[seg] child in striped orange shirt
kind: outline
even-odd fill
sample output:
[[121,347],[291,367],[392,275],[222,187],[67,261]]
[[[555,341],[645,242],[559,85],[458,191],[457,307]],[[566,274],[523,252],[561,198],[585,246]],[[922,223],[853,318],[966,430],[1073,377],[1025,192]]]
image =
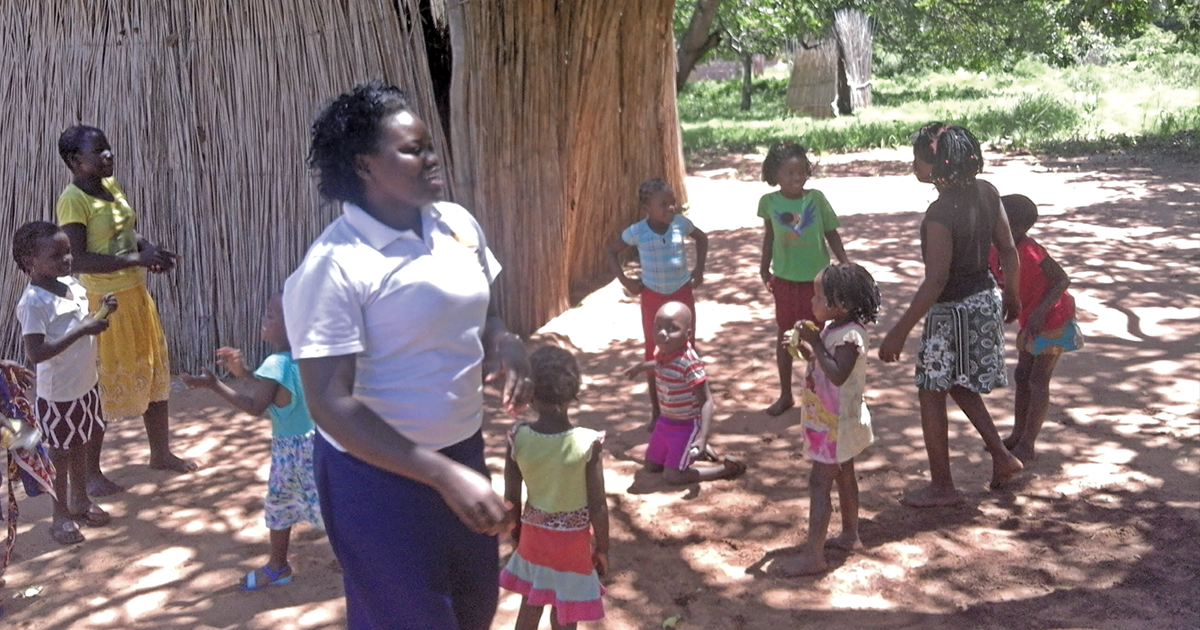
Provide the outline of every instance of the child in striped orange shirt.
[[726,457],[719,465],[699,466],[693,465],[700,455],[709,452],[707,442],[713,414],[713,401],[703,364],[689,342],[692,318],[692,312],[684,303],[671,301],[661,306],[655,314],[653,331],[657,352],[652,359],[626,369],[624,373],[629,379],[646,372],[654,372],[659,413],[646,453],[645,468],[651,472],[663,472],[665,482],[672,484],[686,484],[702,481],[737,477],[745,473],[746,465],[736,458]]

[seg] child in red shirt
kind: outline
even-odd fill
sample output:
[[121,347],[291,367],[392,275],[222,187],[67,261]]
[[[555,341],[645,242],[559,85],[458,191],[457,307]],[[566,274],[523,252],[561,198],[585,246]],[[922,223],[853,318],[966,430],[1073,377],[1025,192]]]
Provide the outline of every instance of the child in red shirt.
[[[1004,440],[1005,446],[1025,464],[1034,458],[1034,444],[1042,426],[1049,401],[1050,380],[1060,354],[1082,348],[1084,339],[1076,323],[1074,298],[1067,292],[1070,281],[1063,269],[1037,242],[1026,234],[1038,218],[1037,206],[1024,195],[1006,195],[1002,200],[1013,234],[1020,264],[1019,294],[1022,307],[1018,320],[1020,327],[1017,339],[1019,358],[1015,373],[1015,422],[1012,434]],[[1004,282],[994,246],[991,253],[991,269],[1000,284]]]

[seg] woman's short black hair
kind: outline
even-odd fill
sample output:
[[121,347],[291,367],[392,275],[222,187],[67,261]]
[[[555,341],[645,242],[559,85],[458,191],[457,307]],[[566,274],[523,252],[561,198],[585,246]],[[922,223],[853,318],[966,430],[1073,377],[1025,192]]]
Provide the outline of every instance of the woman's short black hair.
[[839,304],[847,309],[851,318],[864,325],[876,321],[881,305],[881,296],[876,282],[866,269],[854,263],[828,265],[822,273],[822,287],[829,305]]
[[934,184],[945,187],[963,186],[974,182],[983,167],[983,159],[980,144],[973,134],[964,127],[936,122],[932,122],[922,127],[911,137],[915,156],[922,161],[932,165],[932,179]]
[[69,127],[61,133],[58,139],[58,152],[63,161],[70,167],[70,157],[82,151],[85,139],[93,135],[105,136],[104,132],[100,129],[93,126],[80,124]]
[[579,392],[581,379],[578,365],[573,355],[566,350],[555,346],[544,346],[536,350],[529,356],[534,386],[533,400],[552,405],[564,405],[574,400]]
[[1012,194],[1001,197],[1013,236],[1018,238],[1023,235],[1037,222],[1038,212],[1036,204],[1026,196],[1018,194]]
[[665,191],[673,191],[670,185],[663,178],[652,178],[644,181],[638,186],[638,200],[640,204],[644,205],[648,203],[653,195]]
[[35,254],[39,242],[43,239],[53,237],[62,230],[57,224],[44,221],[33,221],[24,224],[17,229],[13,236],[12,249],[12,257],[22,272],[29,273],[25,261]]
[[341,94],[318,115],[311,127],[312,138],[307,163],[318,172],[318,190],[325,199],[336,201],[346,201],[362,205],[364,189],[358,173],[356,156],[373,153],[378,147],[383,120],[396,113],[409,110],[407,96],[402,89],[377,81],[355,86],[349,93]]
[[779,168],[789,159],[798,158],[804,165],[807,175],[811,176],[812,170],[812,165],[807,156],[807,149],[798,143],[787,141],[774,143],[770,147],[762,167],[762,176],[764,181],[772,186],[777,185],[777,176]]

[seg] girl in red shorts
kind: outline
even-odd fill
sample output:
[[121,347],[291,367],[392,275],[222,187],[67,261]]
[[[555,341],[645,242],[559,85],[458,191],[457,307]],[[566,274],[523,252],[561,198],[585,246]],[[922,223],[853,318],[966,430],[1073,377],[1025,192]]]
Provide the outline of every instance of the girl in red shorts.
[[766,410],[769,415],[778,416],[794,406],[791,382],[793,359],[784,346],[784,336],[799,320],[812,320],[813,279],[831,262],[830,253],[842,264],[848,262],[837,227],[841,223],[822,192],[804,188],[813,171],[805,147],[793,142],[783,142],[771,146],[763,165],[763,180],[773,186],[779,186],[779,190],[763,196],[758,203],[758,215],[765,222],[760,271],[761,279],[774,296],[776,304],[777,339],[774,344],[780,384],[780,397]]

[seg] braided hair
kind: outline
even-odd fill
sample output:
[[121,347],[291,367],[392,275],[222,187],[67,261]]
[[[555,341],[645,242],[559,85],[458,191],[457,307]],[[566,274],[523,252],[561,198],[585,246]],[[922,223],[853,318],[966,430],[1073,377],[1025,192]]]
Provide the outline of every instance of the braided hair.
[[88,125],[75,125],[68,128],[61,133],[58,139],[58,151],[62,160],[70,167],[70,158],[83,150],[83,144],[87,138],[93,135],[104,136],[104,132],[100,129],[96,127]]
[[39,243],[44,239],[53,237],[62,230],[57,224],[44,221],[33,221],[24,224],[17,229],[13,236],[12,249],[12,257],[22,272],[29,273],[26,263],[27,259],[35,255]]
[[764,181],[772,186],[777,185],[777,175],[780,168],[787,161],[794,158],[799,159],[802,163],[808,176],[812,175],[812,165],[807,156],[807,149],[800,144],[790,141],[776,142],[771,145],[762,166],[762,176]]
[[932,181],[938,188],[953,188],[966,187],[974,183],[977,174],[981,172],[983,167],[982,151],[979,142],[971,132],[964,127],[934,122],[921,127],[912,137],[913,147],[915,156],[922,161],[932,165]]
[[644,181],[638,186],[638,200],[640,204],[646,205],[654,195],[666,191],[672,191],[671,185],[661,178],[652,178]]
[[577,362],[570,352],[555,346],[544,346],[536,350],[529,356],[534,386],[533,400],[547,404],[559,406],[566,405],[575,399],[580,389],[581,376]]
[[376,152],[381,135],[384,118],[409,109],[407,97],[402,89],[377,81],[357,85],[348,93],[341,94],[318,115],[311,128],[312,137],[308,157],[309,167],[317,171],[319,193],[330,201],[348,201],[363,206],[364,187],[358,172],[356,157]]
[[1018,194],[1012,194],[1001,197],[1014,239],[1020,238],[1037,222],[1038,212],[1036,204],[1026,196]]
[[866,269],[854,262],[827,266],[822,273],[822,288],[830,305],[838,304],[846,308],[851,319],[864,325],[876,321],[881,305],[881,296],[876,282]]

